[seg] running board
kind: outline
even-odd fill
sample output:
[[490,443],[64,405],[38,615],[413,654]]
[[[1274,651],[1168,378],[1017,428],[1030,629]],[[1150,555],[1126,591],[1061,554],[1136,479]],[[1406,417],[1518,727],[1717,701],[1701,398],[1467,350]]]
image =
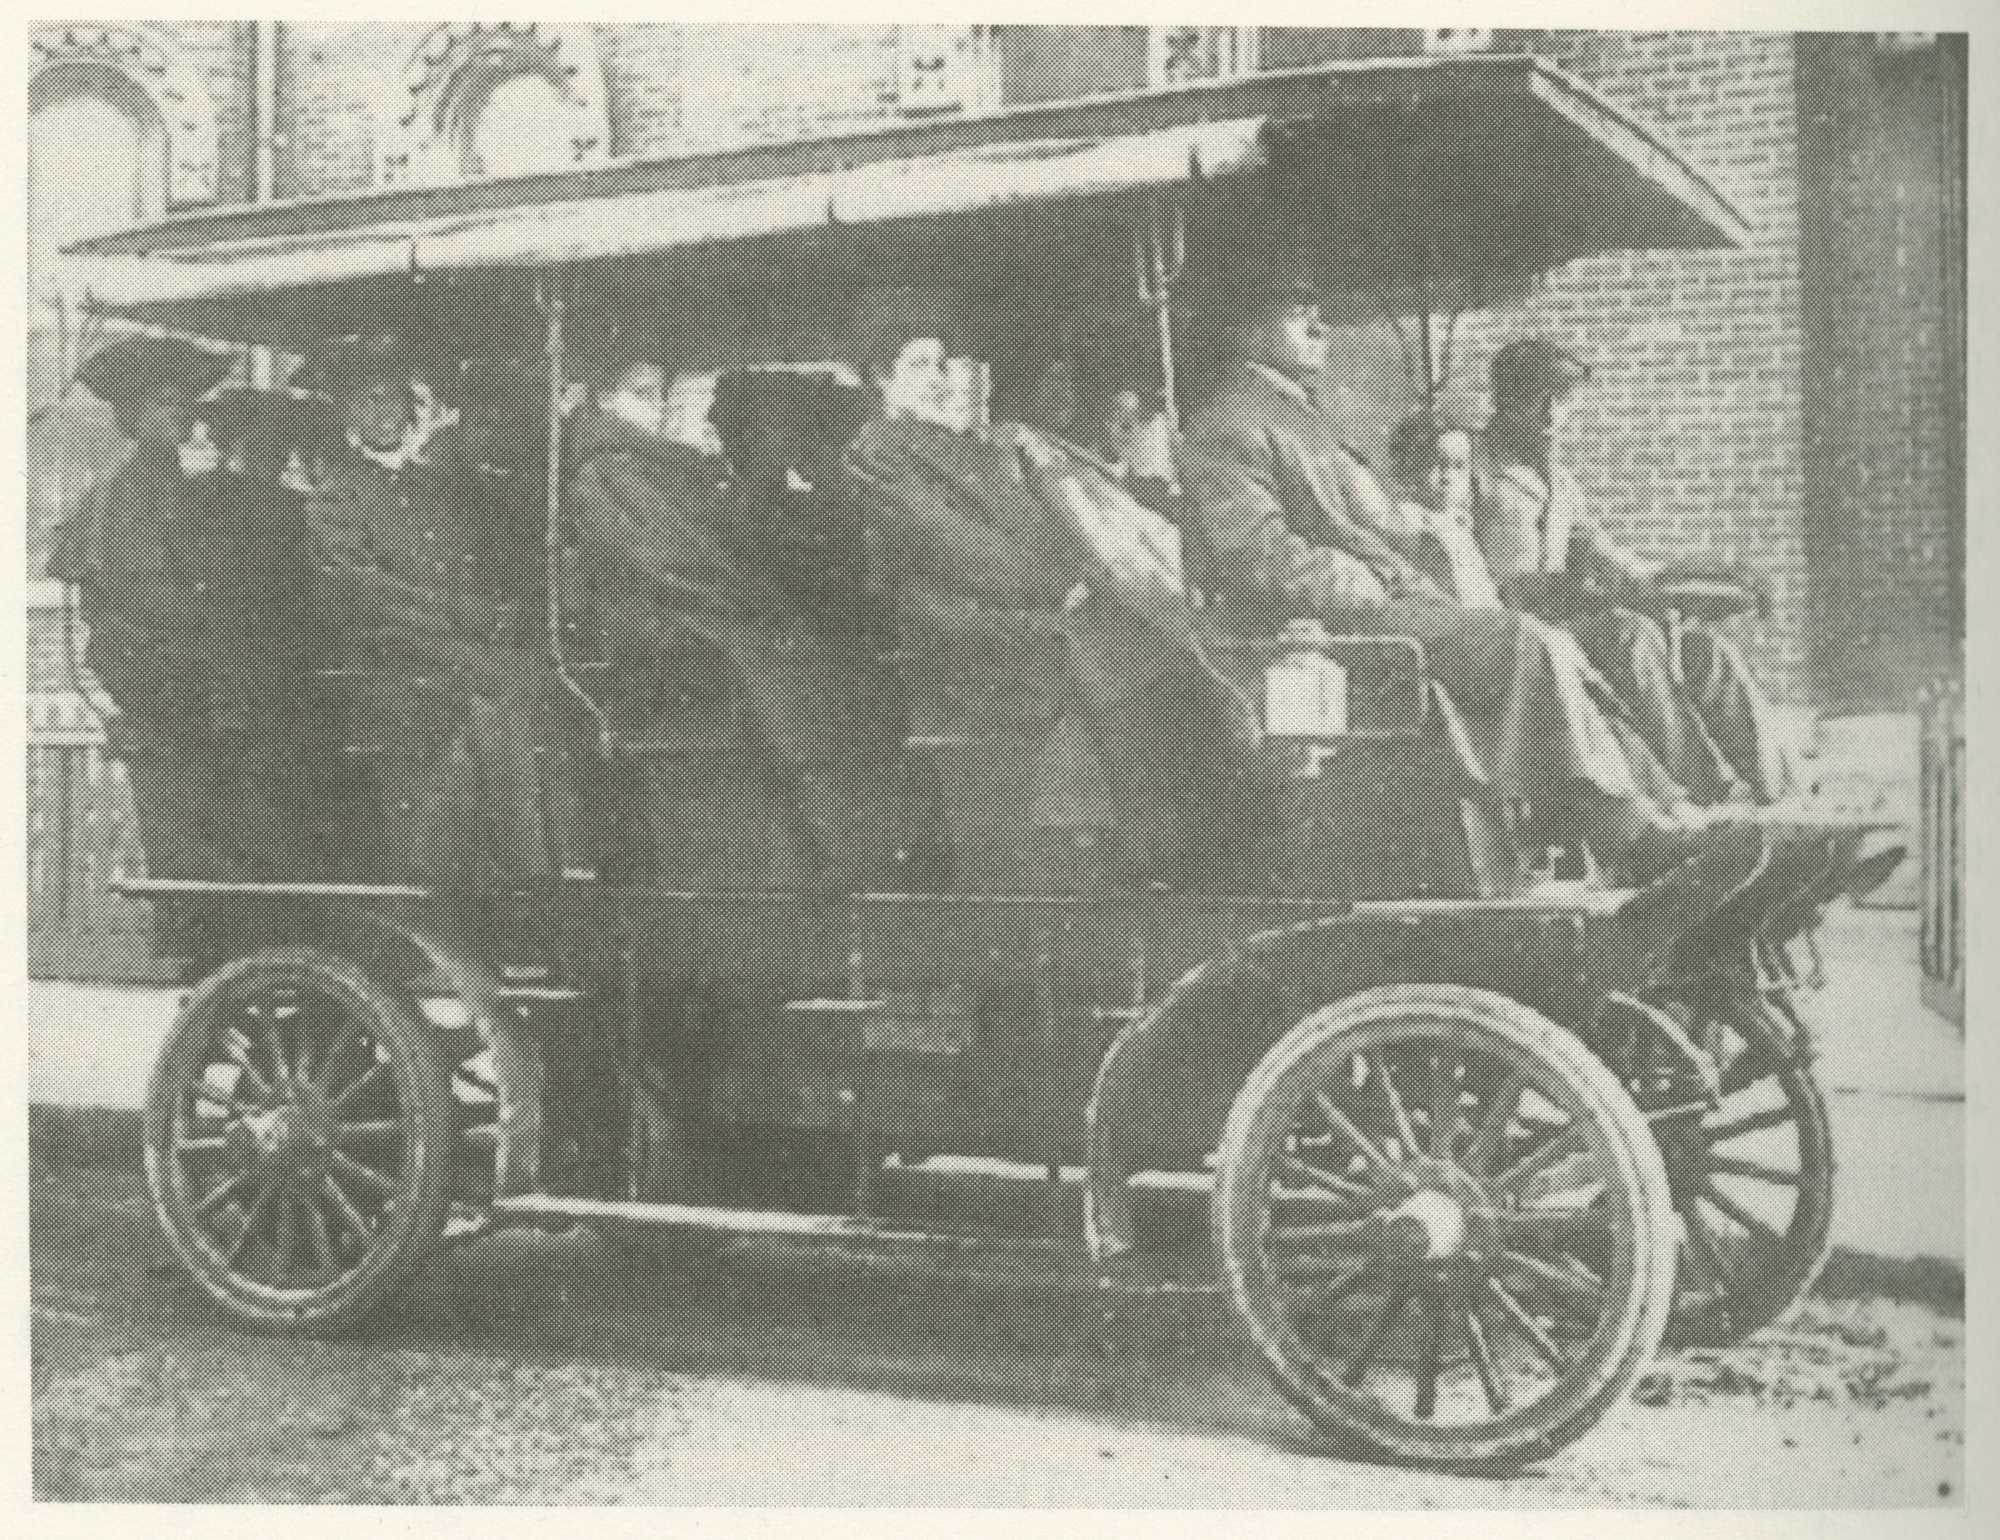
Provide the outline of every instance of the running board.
[[527,1220],[564,1219],[598,1223],[810,1239],[902,1243],[957,1244],[963,1238],[932,1232],[896,1228],[844,1215],[802,1213],[532,1194],[497,1199],[493,1205],[496,1215]]
[[[491,1207],[497,1223],[532,1223],[567,1220],[610,1227],[691,1230],[825,1245],[837,1251],[844,1244],[858,1249],[850,1255],[875,1259],[871,1265],[970,1268],[963,1276],[1020,1279],[1022,1265],[1035,1269],[1034,1273],[1103,1298],[1106,1291],[1119,1296],[1213,1296],[1224,1290],[1212,1258],[1204,1248],[1193,1252],[1134,1252],[1103,1267],[1093,1264],[1081,1239],[900,1228],[843,1215],[813,1214],[530,1194],[497,1199]],[[988,1269],[973,1261],[984,1257]]]

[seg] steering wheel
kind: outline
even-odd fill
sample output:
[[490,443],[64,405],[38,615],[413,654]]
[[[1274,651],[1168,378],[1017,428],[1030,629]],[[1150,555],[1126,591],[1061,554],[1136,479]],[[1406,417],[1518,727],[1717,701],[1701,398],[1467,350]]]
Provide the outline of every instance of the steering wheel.
[[1707,625],[1713,625],[1752,611],[1767,613],[1768,600],[1748,584],[1725,578],[1687,576],[1676,578],[1663,578],[1654,586],[1660,606]]

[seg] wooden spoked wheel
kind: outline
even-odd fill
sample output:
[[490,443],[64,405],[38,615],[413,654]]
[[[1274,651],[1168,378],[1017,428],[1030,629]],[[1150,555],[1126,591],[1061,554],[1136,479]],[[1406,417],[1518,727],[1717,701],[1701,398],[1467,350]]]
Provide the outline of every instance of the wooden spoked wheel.
[[450,1205],[455,1106],[452,1078],[430,1028],[407,1003],[340,958],[305,948],[253,954],[220,970],[194,991],[172,1030],[153,1076],[147,1104],[145,1160],[157,1218],[179,1259],[204,1290],[245,1326],[302,1333],[344,1328],[377,1307],[418,1268],[442,1235]]
[[1835,1162],[1827,1110],[1808,1057],[1797,1052],[1798,1037],[1764,1004],[1746,1001],[1706,1029],[1703,1043],[1718,1064],[1721,1105],[1704,1113],[1655,1121],[1682,1230],[1679,1294],[1670,1336],[1678,1345],[1721,1346],[1736,1342],[1776,1320],[1794,1305],[1819,1274],[1830,1245]]
[[1239,1094],[1219,1152],[1213,1228],[1230,1297],[1281,1390],[1320,1428],[1373,1455],[1437,1466],[1503,1465],[1546,1454],[1580,1437],[1628,1388],[1658,1347],[1671,1304],[1675,1259],[1672,1201],[1650,1129],[1612,1073],[1556,1024],[1496,994],[1450,986],[1400,986],[1369,991],[1306,1020],[1273,1049]]

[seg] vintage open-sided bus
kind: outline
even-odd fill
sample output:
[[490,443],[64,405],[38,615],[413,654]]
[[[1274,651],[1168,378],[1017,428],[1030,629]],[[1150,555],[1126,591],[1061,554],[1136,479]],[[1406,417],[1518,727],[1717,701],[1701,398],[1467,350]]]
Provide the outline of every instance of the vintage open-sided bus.
[[[160,1222],[191,1276],[249,1326],[311,1332],[363,1318],[440,1246],[455,1213],[492,1222],[913,1243],[976,1226],[954,1190],[1015,1180],[1033,1201],[976,1207],[1075,1232],[1109,1291],[1147,1289],[1202,1254],[1285,1394],[1320,1428],[1376,1455],[1448,1466],[1521,1460],[1578,1438],[1633,1384],[1675,1317],[1690,1338],[1749,1331],[1790,1307],[1828,1244],[1831,1153],[1788,948],[1856,878],[1857,827],[1751,826],[1643,891],[1533,880],[1486,807],[1417,648],[1385,640],[1306,640],[1347,669],[1344,711],[1268,720],[1249,752],[1276,769],[1259,812],[1260,877],[1237,887],[1133,880],[968,859],[894,891],[680,887],[580,859],[521,891],[444,891],[362,870],[284,880],[132,882],[194,937],[187,1002],[151,1086],[145,1153]],[[984,326],[967,351],[996,363],[1051,356],[1078,314],[1135,316],[1174,392],[1178,280],[1218,281],[1286,253],[1377,310],[1422,320],[1424,384],[1434,384],[1432,311],[1491,308],[1562,264],[1613,250],[1732,245],[1746,228],[1715,188],[1644,129],[1539,61],[1501,56],[1326,68],[689,158],[194,214],[87,242],[68,253],[78,315],[287,352],[388,325],[419,326],[469,357],[533,360],[548,386],[551,461],[578,328],[639,313],[680,366],[724,369],[838,357],[827,319],[863,284],[949,285]],[[929,723],[904,747],[927,758],[947,843],[1013,848],[1025,738]],[[1297,634],[1215,640],[1253,700],[1298,651]],[[626,1129],[610,1162],[575,1163],[610,1104]],[[581,698],[593,687],[553,613],[549,646]],[[561,545],[560,465],[549,465],[549,552]],[[1175,579],[1154,527],[1098,534],[1139,543]]]

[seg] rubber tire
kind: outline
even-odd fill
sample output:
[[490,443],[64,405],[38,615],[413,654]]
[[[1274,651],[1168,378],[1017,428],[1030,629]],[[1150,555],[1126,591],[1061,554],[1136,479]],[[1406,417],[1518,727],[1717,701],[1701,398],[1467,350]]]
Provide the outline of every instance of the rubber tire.
[[[444,1233],[450,1213],[454,1132],[451,1075],[432,1029],[406,997],[385,989],[344,958],[312,948],[274,948],[241,958],[210,975],[191,993],[170,1031],[149,1082],[144,1127],[144,1161],[156,1221],[190,1278],[240,1325],[253,1330],[299,1336],[334,1335],[353,1329],[398,1293],[434,1253]],[[412,1159],[416,1191],[408,1209],[360,1268],[308,1300],[283,1305],[236,1285],[233,1276],[189,1237],[175,1217],[162,1166],[184,1056],[205,1044],[212,1014],[224,999],[261,974],[309,979],[367,1017],[368,1030],[388,1051],[395,1066],[399,1103],[419,1121]]]
[[1735,1345],[1786,1315],[1816,1282],[1831,1251],[1837,1164],[1827,1106],[1811,1065],[1792,1058],[1791,1035],[1770,1019],[1769,1007],[1758,1004],[1726,1023],[1749,1043],[1761,1035],[1780,1068],[1778,1078],[1796,1115],[1802,1171],[1816,1179],[1801,1184],[1780,1264],[1760,1274],[1752,1291],[1730,1295],[1726,1310],[1677,1308],[1667,1336],[1671,1347],[1719,1348]]
[[[1546,1457],[1583,1436],[1629,1389],[1657,1354],[1671,1312],[1676,1274],[1678,1229],[1661,1156],[1646,1122],[1617,1078],[1569,1032],[1545,1017],[1496,993],[1454,985],[1397,985],[1368,990],[1309,1017],[1272,1048],[1246,1082],[1234,1104],[1219,1147],[1212,1215],[1213,1240],[1230,1301],[1281,1392],[1314,1426],[1372,1457],[1428,1468],[1472,1470],[1503,1468]],[[1410,1017],[1451,1022],[1494,1035],[1552,1066],[1576,1091],[1607,1134],[1637,1218],[1632,1288],[1612,1353],[1583,1384],[1548,1399],[1561,1402],[1545,1426],[1540,1418],[1486,1439],[1426,1438],[1361,1422],[1322,1397],[1283,1351],[1256,1296],[1258,1223],[1266,1199],[1254,1177],[1280,1080],[1357,1028]]]

